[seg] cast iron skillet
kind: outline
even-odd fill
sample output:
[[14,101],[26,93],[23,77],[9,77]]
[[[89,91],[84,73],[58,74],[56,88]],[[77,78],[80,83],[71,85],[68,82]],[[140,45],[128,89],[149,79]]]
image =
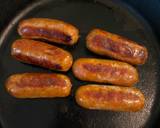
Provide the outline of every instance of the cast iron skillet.
[[[80,0],[76,1],[72,0],[41,0],[38,2],[33,3],[16,16],[10,23],[0,37],[0,85],[0,119],[3,128],[141,128],[150,126],[157,117],[157,114],[153,114],[160,103],[157,103],[160,92],[159,80],[160,72],[160,61],[158,60],[160,47],[152,30],[145,20],[141,17],[133,10],[124,4],[115,0],[114,1],[100,0]],[[5,81],[7,77],[14,73],[33,72],[46,72],[50,73],[54,71],[18,62],[11,57],[10,53],[10,49],[12,42],[20,37],[17,32],[17,26],[19,21],[26,18],[30,18],[33,17],[42,17],[59,19],[71,23],[79,28],[81,36],[77,44],[73,47],[61,45],[57,45],[71,52],[74,58],[74,60],[81,57],[89,57],[106,58],[94,54],[87,50],[85,46],[85,38],[88,32],[93,28],[100,28],[129,38],[147,47],[149,52],[149,57],[147,63],[141,66],[137,66],[140,76],[140,82],[134,86],[138,88],[144,93],[146,100],[145,106],[143,110],[135,113],[125,112],[100,111],[96,110],[89,110],[79,107],[76,103],[74,97],[76,89],[83,84],[87,84],[90,82],[84,82],[76,79],[72,74],[71,70],[66,73],[71,79],[73,86],[72,91],[70,96],[66,98],[42,99],[16,99],[8,94],[5,89]]]

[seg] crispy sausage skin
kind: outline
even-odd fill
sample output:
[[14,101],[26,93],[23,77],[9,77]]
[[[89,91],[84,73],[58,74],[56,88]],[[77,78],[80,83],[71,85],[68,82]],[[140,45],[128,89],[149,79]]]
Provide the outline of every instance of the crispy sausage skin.
[[35,41],[26,39],[18,39],[20,40],[16,40],[12,45],[11,51],[11,55],[18,60],[23,62],[26,63],[32,64],[40,66],[51,69],[56,70],[62,71],[66,71],[70,69],[71,66],[73,61],[72,56],[70,53],[62,49],[55,46],[44,43],[39,41]]
[[148,55],[147,49],[143,46],[138,45],[136,42],[130,40],[118,35],[105,31],[98,29],[93,29],[88,35],[86,41],[87,39],[87,48],[93,52],[101,55],[108,56],[109,56],[116,59],[127,62],[133,64],[137,65],[138,64],[144,64],[147,59]]
[[107,60],[102,59],[86,58],[80,58],[74,62],[72,69],[74,74],[78,79],[86,81],[89,81],[103,83],[109,83],[124,86],[131,86],[139,81],[137,69],[132,66],[126,63],[117,61]]
[[6,82],[6,86],[5,86],[8,92],[13,96],[17,98],[42,98],[59,97],[65,97],[69,95],[70,94],[71,86],[72,86],[70,81],[68,77],[64,75],[59,74],[35,73],[23,73],[21,74],[16,74],[9,77]]
[[21,21],[18,28],[18,32],[22,37],[32,39],[46,39],[46,40],[54,42],[68,45],[72,45],[76,43],[79,37],[79,30],[77,28],[70,24],[63,21],[58,20],[54,19],[40,18],[30,18],[32,19],[28,19]]
[[144,106],[145,99],[144,96],[138,89],[129,87],[108,86],[103,85],[86,85],[78,88],[78,89],[76,92],[75,99],[76,97],[76,102],[81,106],[88,109],[107,110],[120,111],[124,111],[133,112],[141,110]]

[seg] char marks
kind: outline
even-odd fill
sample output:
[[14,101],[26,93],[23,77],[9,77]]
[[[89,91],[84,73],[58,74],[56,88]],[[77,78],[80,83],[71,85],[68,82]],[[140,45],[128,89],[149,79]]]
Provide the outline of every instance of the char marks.
[[124,55],[122,56],[132,57],[134,56],[134,52],[131,47],[130,48],[127,44],[123,44],[120,42],[116,42],[109,38],[101,36],[102,35],[97,35],[93,37],[92,41],[94,44],[95,45],[102,48],[106,49],[119,54]]
[[104,65],[99,63],[100,64],[91,64],[87,63],[89,64],[85,63],[87,64],[83,64],[83,67],[87,70],[94,73],[105,73],[110,74],[114,76],[117,74],[119,75],[123,75],[127,72],[126,69],[122,68],[120,68],[114,67],[110,65],[110,66],[108,65]]
[[130,93],[125,93],[121,91],[113,92],[115,91],[108,91],[104,92],[103,90],[99,91],[86,91],[85,94],[88,98],[89,97],[96,99],[97,101],[101,100],[100,101],[112,102],[115,101],[113,102],[118,102],[122,101],[120,102],[124,101],[122,102],[129,101],[134,101],[139,100],[139,97],[137,95]]
[[55,86],[59,86],[64,87],[66,85],[65,81],[55,75],[48,75],[44,74],[46,75],[40,74],[35,74],[37,75],[29,74],[31,75],[27,74],[27,78],[26,76],[21,78],[20,81],[19,81],[16,83],[18,87],[22,87],[20,88],[27,87],[44,87]]
[[67,42],[69,43],[72,39],[71,40],[71,36],[68,35],[63,32],[62,32],[58,30],[53,29],[51,30],[42,28],[30,27],[26,26],[26,27],[21,28],[20,32],[25,36],[29,37],[32,36],[30,37],[34,36],[32,37],[36,36],[48,38],[55,38],[57,40],[64,41],[62,42]]

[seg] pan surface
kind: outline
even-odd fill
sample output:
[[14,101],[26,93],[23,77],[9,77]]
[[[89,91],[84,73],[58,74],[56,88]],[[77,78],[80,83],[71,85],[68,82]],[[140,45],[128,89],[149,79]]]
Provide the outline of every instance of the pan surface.
[[[134,128],[151,127],[158,116],[158,96],[160,96],[160,83],[159,79],[160,73],[160,58],[158,61],[160,47],[149,25],[134,11],[123,3],[117,1],[101,0],[80,0],[76,1],[72,0],[41,0],[30,5],[13,19],[0,37],[0,85],[0,119],[3,128]],[[140,82],[134,86],[138,88],[144,93],[146,100],[144,109],[136,113],[89,110],[79,107],[76,103],[74,97],[76,89],[80,86],[92,82],[84,82],[76,79],[72,74],[71,70],[66,73],[71,79],[73,86],[72,91],[70,96],[65,98],[43,99],[16,99],[8,94],[5,89],[5,81],[10,74],[28,72],[46,72],[50,73],[54,71],[22,63],[17,61],[11,57],[10,50],[12,42],[20,37],[17,32],[17,26],[19,21],[30,17],[40,17],[60,19],[73,24],[79,28],[80,32],[80,38],[78,42],[75,46],[71,46],[57,45],[71,52],[74,58],[74,60],[81,57],[88,57],[105,58],[107,57],[102,57],[88,51],[85,45],[85,38],[88,32],[93,28],[100,28],[121,35],[138,42],[143,45],[146,46],[149,52],[149,57],[146,64],[141,66],[137,66],[140,76]]]

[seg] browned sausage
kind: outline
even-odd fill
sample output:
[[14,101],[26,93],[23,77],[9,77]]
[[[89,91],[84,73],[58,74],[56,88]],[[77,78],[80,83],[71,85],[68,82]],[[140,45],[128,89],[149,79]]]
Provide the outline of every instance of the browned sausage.
[[94,29],[88,34],[87,39],[87,45],[88,49],[98,54],[106,56],[109,56],[116,59],[127,62],[133,64],[144,64],[147,59],[148,55],[147,49],[143,46],[138,45],[136,42],[130,40],[118,35],[105,31],[98,29]]
[[77,28],[70,24],[63,21],[58,20],[54,19],[40,18],[30,18],[32,19],[27,19],[20,22],[18,29],[18,32],[22,37],[32,39],[44,39],[58,43],[69,45],[72,45],[76,43],[79,37],[79,32]]
[[86,81],[90,81],[102,83],[109,83],[124,86],[131,86],[139,81],[137,69],[132,66],[126,63],[117,61],[108,60],[89,58],[82,58],[77,60],[76,60],[73,65],[73,69],[72,69],[74,74],[78,79]]
[[19,39],[14,42],[12,46],[11,51],[12,56],[18,60],[23,62],[40,66],[51,69],[55,70],[64,71],[68,71],[71,66],[73,61],[72,57],[70,53],[62,49],[55,46],[44,43],[39,41],[35,41],[26,39]]
[[19,98],[37,98],[61,97],[65,97],[69,95],[70,94],[71,86],[72,86],[70,81],[68,77],[64,75],[58,74],[36,73],[25,73],[21,74],[17,74],[10,76],[6,82],[6,88],[9,93],[13,96]]
[[76,102],[81,106],[85,108],[92,109],[104,110],[123,111],[129,111],[133,112],[141,110],[144,106],[144,103],[145,99],[143,95],[138,89],[129,87],[108,86],[101,85],[87,85],[79,87],[76,93]]

